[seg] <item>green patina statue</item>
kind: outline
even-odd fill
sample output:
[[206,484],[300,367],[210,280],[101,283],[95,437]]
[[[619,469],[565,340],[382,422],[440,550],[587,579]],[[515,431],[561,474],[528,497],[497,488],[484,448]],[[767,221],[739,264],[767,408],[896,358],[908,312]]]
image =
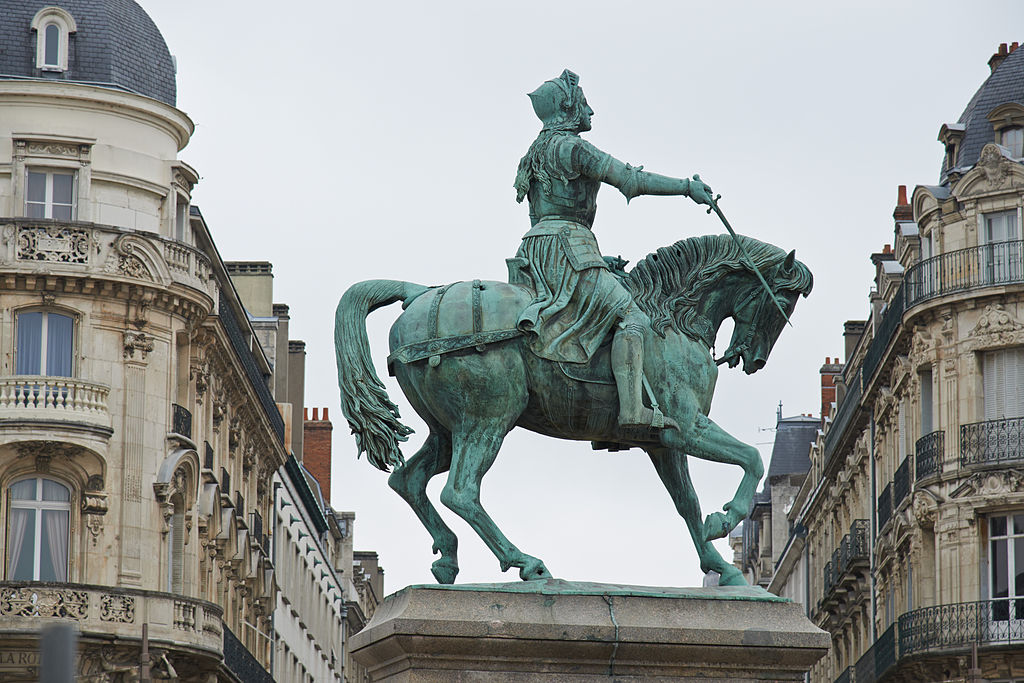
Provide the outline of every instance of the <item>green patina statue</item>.
[[[429,478],[450,470],[440,499],[474,528],[497,558],[503,571],[515,566],[524,581],[551,576],[542,561],[522,552],[505,537],[480,504],[480,481],[496,457],[505,435],[516,426],[558,438],[593,441],[595,448],[645,450],[686,523],[704,571],[719,572],[721,585],[744,584],[742,574],[722,558],[710,541],[727,535],[746,515],[764,468],[757,450],[731,437],[708,418],[719,363],[740,364],[748,375],[763,367],[799,296],[811,292],[812,274],[791,252],[732,233],[695,237],[659,249],[626,273],[624,260],[601,256],[591,229],[601,182],[616,186],[628,199],[644,194],[685,195],[723,216],[709,187],[700,181],[659,176],[622,163],[579,138],[593,114],[571,71],[529,94],[544,127],[520,163],[515,185],[518,199],[529,200],[531,225],[515,258],[509,259],[509,283],[476,280],[435,287],[380,279],[356,284],[344,294],[337,309],[335,335],[342,408],[362,452],[381,470],[395,469],[388,482],[410,505],[433,539],[433,574],[440,583],[453,583],[458,571],[457,540],[425,495]],[[373,368],[364,320],[370,311],[399,300],[406,309],[391,328],[388,367],[430,431],[421,449],[406,461],[398,446],[410,433]],[[732,501],[704,520],[687,469],[687,456],[740,465],[744,473]],[[735,322],[730,346],[717,362],[710,353],[720,326],[727,317]]]

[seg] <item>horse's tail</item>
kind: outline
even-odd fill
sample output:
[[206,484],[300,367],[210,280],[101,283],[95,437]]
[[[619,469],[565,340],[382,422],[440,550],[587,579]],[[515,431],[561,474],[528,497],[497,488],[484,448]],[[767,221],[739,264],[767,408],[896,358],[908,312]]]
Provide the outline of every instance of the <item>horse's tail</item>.
[[336,309],[335,343],[342,410],[356,439],[359,454],[365,451],[371,464],[384,471],[404,463],[404,458],[399,448],[399,442],[405,441],[413,430],[400,422],[398,407],[389,399],[384,386],[373,368],[365,322],[369,313],[383,306],[413,298],[429,289],[421,285],[393,280],[371,280],[355,284],[344,293]]

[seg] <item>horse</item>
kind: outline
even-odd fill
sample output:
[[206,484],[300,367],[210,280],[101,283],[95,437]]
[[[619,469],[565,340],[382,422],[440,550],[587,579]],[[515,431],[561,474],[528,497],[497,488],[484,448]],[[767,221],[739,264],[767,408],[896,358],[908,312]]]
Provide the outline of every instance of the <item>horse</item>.
[[[606,342],[586,364],[542,360],[529,349],[530,338],[516,328],[518,316],[536,295],[520,278],[510,276],[510,282],[476,281],[433,287],[395,280],[371,280],[355,284],[343,294],[336,311],[335,341],[342,408],[361,453],[377,468],[392,472],[387,483],[409,504],[434,541],[432,575],[441,584],[453,583],[458,572],[457,539],[426,495],[427,482],[435,475],[450,472],[439,499],[472,527],[499,561],[502,572],[516,566],[523,581],[551,577],[542,560],[522,552],[508,540],[480,504],[480,485],[507,434],[516,426],[560,439],[589,440],[612,451],[637,447],[647,452],[696,546],[702,572],[717,571],[720,585],[747,585],[742,573],[721,557],[710,541],[726,536],[748,513],[764,468],[758,451],[725,432],[708,417],[719,364],[739,365],[748,375],[761,369],[801,295],[810,294],[812,273],[789,252],[746,236],[708,235],[682,240],[648,255],[629,271],[616,273],[650,323],[644,333],[646,399],[680,428],[623,431],[617,424],[618,401]],[[420,449],[406,461],[398,445],[410,434],[372,365],[365,321],[370,311],[400,301],[405,309],[390,329],[388,368],[430,431]],[[741,466],[744,474],[732,500],[704,520],[688,473],[687,456]],[[730,345],[719,360],[711,356],[718,330],[727,317],[735,322]],[[770,287],[761,284],[752,269],[757,269]]]

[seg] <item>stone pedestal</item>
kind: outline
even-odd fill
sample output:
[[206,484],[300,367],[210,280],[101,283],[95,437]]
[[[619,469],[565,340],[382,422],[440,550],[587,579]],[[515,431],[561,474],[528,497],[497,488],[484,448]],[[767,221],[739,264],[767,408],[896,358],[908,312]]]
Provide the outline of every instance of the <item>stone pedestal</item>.
[[568,582],[554,579],[504,584],[430,585],[408,587],[386,598],[365,628],[350,639],[350,648],[357,661],[366,666],[373,680],[397,683],[547,681],[581,683],[593,681],[796,681],[829,650],[831,637],[808,621],[800,606],[755,587],[661,588]]

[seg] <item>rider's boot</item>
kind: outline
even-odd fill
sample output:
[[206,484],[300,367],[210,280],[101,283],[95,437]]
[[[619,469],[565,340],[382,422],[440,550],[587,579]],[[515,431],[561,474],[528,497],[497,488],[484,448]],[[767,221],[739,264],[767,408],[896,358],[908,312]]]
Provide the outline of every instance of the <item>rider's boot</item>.
[[657,411],[644,405],[642,399],[643,377],[643,325],[627,318],[620,325],[613,338],[611,353],[611,363],[619,398],[619,411],[618,422],[619,426],[628,430],[645,429],[678,428],[678,423]]

